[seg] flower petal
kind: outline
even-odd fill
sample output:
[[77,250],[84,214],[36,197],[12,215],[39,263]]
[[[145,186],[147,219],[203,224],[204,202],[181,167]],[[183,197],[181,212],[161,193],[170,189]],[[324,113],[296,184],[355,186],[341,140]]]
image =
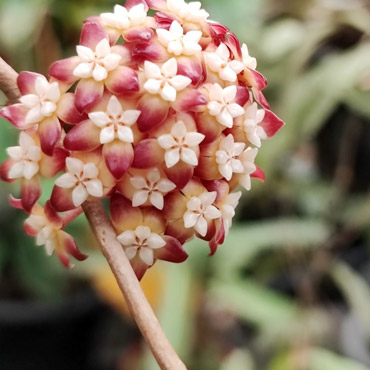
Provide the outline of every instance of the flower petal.
[[80,182],[72,191],[72,201],[75,207],[78,207],[84,203],[87,199],[89,195],[87,190]]
[[59,242],[63,249],[69,254],[73,256],[76,260],[81,261],[86,260],[87,256],[81,252],[78,248],[77,244],[73,237],[67,233],[61,230],[58,232],[58,236]]
[[39,125],[38,133],[40,138],[40,143],[42,151],[49,156],[53,155],[54,148],[61,136],[62,128],[61,130],[61,125],[59,120],[56,116],[52,116],[52,117],[44,119]]
[[42,157],[39,163],[40,169],[40,174],[45,177],[47,178],[51,178],[53,177],[60,171],[65,167],[65,162],[67,155],[68,157],[69,152],[68,152],[62,148],[56,147],[58,148],[55,148],[52,156],[42,156]]
[[154,261],[154,254],[152,249],[147,247],[146,247],[139,249],[139,256],[140,258],[146,265],[151,266],[153,265]]
[[72,200],[72,190],[74,189],[66,189],[56,186],[54,186],[51,196],[50,200],[52,205],[55,210],[59,212],[63,212],[71,210],[76,208],[73,203]]
[[71,93],[67,93],[63,95],[58,103],[57,114],[60,119],[64,122],[70,124],[74,124],[78,123],[87,118],[85,114],[81,114],[76,108],[75,103],[75,94]]
[[110,208],[112,220],[114,226],[119,233],[128,230],[135,230],[138,226],[143,224],[143,218],[141,210],[137,208],[132,207],[131,202],[119,194],[114,194],[111,198],[110,204]]
[[110,72],[108,77],[105,82],[107,89],[114,94],[127,94],[136,92],[140,89],[138,76],[136,72],[132,69],[128,67],[124,66],[118,66],[114,71]]
[[9,158],[1,164],[0,171],[0,177],[3,181],[8,182],[12,182],[16,181],[16,179],[12,177],[9,177],[10,172],[13,167],[15,163],[13,159]]
[[141,97],[138,103],[137,111],[138,110],[142,111],[137,121],[137,124],[140,131],[145,132],[150,130],[161,125],[166,119],[169,111],[170,103],[163,100],[157,96],[153,96],[146,94]]
[[104,90],[104,85],[102,82],[98,82],[92,79],[86,79],[84,80],[80,80],[76,88],[75,99],[76,106],[77,110],[81,113],[85,111],[99,100],[103,96]]
[[116,140],[111,143],[104,145],[103,149],[103,153],[108,169],[117,180],[121,179],[125,174],[130,167],[133,162],[134,158],[134,151],[132,145],[129,143],[124,143]]
[[76,125],[69,131],[64,139],[64,145],[66,149],[74,151],[89,151],[93,150],[101,145],[99,138],[100,136],[100,129],[89,120],[85,120]]
[[23,209],[30,214],[33,207],[41,195],[41,184],[40,177],[38,176],[34,176],[33,178],[29,179],[24,179],[22,180],[21,189],[21,196]]
[[72,57],[68,58],[54,62],[51,66],[49,70],[49,75],[57,80],[62,82],[68,85],[71,85],[79,79],[73,73],[75,69],[80,63],[80,59],[77,55]]
[[174,166],[170,168],[165,168],[165,171],[167,176],[169,180],[176,184],[176,186],[180,189],[184,188],[189,181],[190,181],[193,176],[194,172],[194,168],[190,165],[181,161]]
[[154,252],[155,257],[161,260],[176,263],[180,263],[185,261],[188,257],[188,255],[185,251],[182,245],[178,240],[171,236],[165,235],[162,237],[166,243],[166,244],[163,248],[157,249]]
[[86,22],[83,27],[82,30],[80,40],[80,44],[93,50],[95,50],[100,41],[104,39],[108,39],[107,35],[103,29],[102,30],[101,26],[96,23],[90,22]]
[[17,80],[17,85],[22,95],[35,94],[37,94],[35,87],[36,83],[36,81],[40,76],[45,77],[41,75],[40,74],[26,71],[23,71],[18,75]]
[[158,166],[159,164],[163,162],[164,153],[163,149],[159,145],[157,139],[145,139],[138,143],[135,147],[134,156],[134,160],[132,166],[135,168],[149,168]]
[[7,106],[1,109],[0,112],[0,117],[4,118],[14,125],[17,128],[23,130],[29,128],[33,126],[33,124],[27,124],[26,121],[26,117],[29,110],[22,104],[15,104],[13,105]]
[[274,136],[279,129],[284,125],[284,122],[272,112],[266,108],[264,118],[260,125],[264,130],[267,136],[270,137]]
[[206,78],[206,69],[202,59],[195,57],[181,57],[177,59],[178,65],[178,74],[185,76],[191,79],[193,85],[198,86],[204,82]]

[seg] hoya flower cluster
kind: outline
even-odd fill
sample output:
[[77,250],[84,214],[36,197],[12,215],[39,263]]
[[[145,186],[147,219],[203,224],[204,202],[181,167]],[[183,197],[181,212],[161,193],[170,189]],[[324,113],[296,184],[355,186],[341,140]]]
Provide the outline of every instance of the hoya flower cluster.
[[[69,265],[69,253],[78,259],[86,258],[78,250],[73,238],[62,229],[81,212],[81,205],[88,200],[110,198],[111,217],[118,237],[139,278],[158,259],[181,263],[188,257],[182,245],[195,236],[209,242],[212,255],[228,233],[241,193],[233,190],[240,185],[249,191],[252,177],[263,179],[263,173],[254,163],[262,141],[272,136],[284,124],[270,110],[262,91],[266,86],[265,78],[256,70],[256,59],[250,56],[246,44],[242,45],[229,29],[208,19],[209,15],[198,2],[187,3],[182,0],[129,0],[124,6],[116,5],[112,13],[105,13],[86,19],[75,56],[55,62],[50,68],[48,79],[36,73],[22,72],[17,80],[22,96],[19,103],[2,109],[0,114],[20,130],[19,145],[7,149],[9,157],[1,167],[1,176],[4,181],[21,181],[21,199],[12,199],[12,204],[30,214],[25,223],[27,233],[35,237],[38,245],[44,245],[49,254],[56,253],[64,264]],[[56,178],[50,200],[43,206],[36,204],[42,192],[41,177]]]

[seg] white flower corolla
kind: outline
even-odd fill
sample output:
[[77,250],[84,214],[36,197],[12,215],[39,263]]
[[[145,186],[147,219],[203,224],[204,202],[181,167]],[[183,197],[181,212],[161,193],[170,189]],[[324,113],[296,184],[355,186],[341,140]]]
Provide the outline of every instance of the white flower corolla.
[[208,110],[210,115],[215,116],[218,122],[223,125],[229,128],[233,127],[234,118],[241,116],[245,113],[245,109],[235,102],[237,91],[237,85],[229,86],[223,89],[218,83],[208,86],[209,101],[207,105]]
[[75,207],[79,206],[86,201],[89,196],[96,197],[101,197],[103,194],[103,183],[98,179],[99,171],[95,164],[91,162],[86,164],[77,158],[68,157],[66,160],[66,167],[68,171],[57,179],[55,183],[59,187],[67,189],[73,189],[72,194],[72,200]]
[[249,147],[241,154],[240,159],[243,165],[244,169],[243,173],[240,180],[240,185],[242,185],[246,190],[250,190],[251,188],[251,175],[255,172],[257,168],[254,162],[258,152],[258,148],[253,148]]
[[144,4],[139,4],[134,6],[128,10],[123,6],[119,5],[115,5],[113,13],[101,13],[100,17],[103,28],[107,27],[111,28],[116,29],[119,34],[133,27],[144,25],[146,21],[147,16],[147,12],[145,9]]
[[267,135],[263,127],[259,125],[263,120],[265,115],[265,109],[258,109],[257,103],[254,103],[246,109],[243,124],[243,128],[247,138],[249,142],[257,147],[261,147],[261,140],[267,140]]
[[177,164],[180,160],[193,166],[199,165],[197,155],[194,149],[205,139],[205,135],[197,132],[188,132],[183,121],[178,121],[173,126],[170,134],[165,134],[158,137],[158,143],[165,151],[165,161],[167,168],[170,168]]
[[257,62],[256,58],[252,57],[249,55],[249,51],[247,45],[244,43],[243,43],[241,48],[242,52],[242,60],[244,64],[245,67],[250,69],[255,70],[257,67]]
[[232,220],[235,215],[235,209],[237,206],[242,193],[241,191],[237,191],[239,192],[230,193],[227,197],[225,203],[222,205],[221,210],[222,218],[225,232],[225,236],[228,235],[230,229],[232,225]]
[[184,224],[185,228],[193,228],[202,236],[206,236],[208,229],[208,221],[220,218],[221,217],[221,213],[213,204],[217,196],[217,192],[206,192],[202,193],[199,197],[192,197],[187,203],[187,210],[183,216]]
[[177,91],[181,91],[191,84],[192,80],[184,75],[177,75],[178,66],[175,58],[171,58],[160,67],[152,62],[145,61],[144,66],[144,72],[147,79],[144,85],[144,89],[151,94],[159,94],[163,100],[172,102],[176,101]]
[[41,158],[41,150],[39,146],[37,146],[35,142],[31,136],[24,132],[21,132],[19,139],[19,146],[16,146],[7,148],[7,153],[14,162],[9,171],[8,177],[11,179],[15,179],[22,178],[30,179],[34,176],[39,172],[39,162]]
[[44,216],[40,215],[31,215],[24,221],[27,225],[37,232],[36,239],[36,245],[40,246],[44,245],[46,251],[48,255],[52,255],[54,251],[56,246],[55,233],[55,228],[52,227]]
[[29,94],[25,95],[20,98],[20,102],[29,110],[24,121],[28,124],[33,124],[38,123],[46,117],[50,117],[57,109],[57,104],[61,97],[61,95],[58,82],[49,83],[44,76],[38,76],[35,81],[35,94]]
[[162,210],[164,206],[164,195],[176,188],[175,184],[169,180],[164,178],[161,178],[159,170],[155,168],[151,170],[147,173],[146,177],[140,176],[131,177],[130,181],[132,185],[136,190],[133,196],[132,203],[133,207],[140,206],[145,203],[149,200],[152,205],[158,209]]
[[77,53],[80,59],[80,62],[73,72],[74,76],[84,79],[91,78],[98,82],[104,80],[108,77],[108,73],[114,70],[118,67],[122,57],[118,54],[112,52],[108,39],[104,38],[96,45],[95,51],[85,46],[79,45],[77,47]]
[[237,81],[237,75],[245,69],[244,63],[240,61],[234,60],[230,60],[230,52],[227,46],[223,43],[221,43],[215,52],[205,52],[205,59],[206,63],[210,70],[218,74],[221,79],[226,81],[233,82]]
[[227,181],[231,180],[233,173],[244,173],[244,167],[242,163],[238,157],[241,155],[245,147],[245,143],[239,142],[234,143],[234,138],[232,134],[230,134],[222,140],[220,144],[219,149],[216,153],[216,161],[218,164],[218,169],[221,174]]
[[198,1],[187,3],[183,0],[167,0],[167,6],[168,10],[179,18],[185,21],[192,23],[198,23],[206,21],[209,16],[208,12],[201,8],[202,4]]
[[177,21],[173,21],[169,30],[163,29],[157,29],[157,33],[160,43],[166,47],[169,53],[173,53],[177,56],[182,55],[190,56],[195,54],[202,50],[202,47],[198,44],[202,36],[202,31],[190,31],[185,34],[183,28]]
[[146,265],[151,266],[154,262],[154,254],[153,250],[163,248],[166,244],[165,240],[159,235],[155,233],[152,233],[150,227],[146,226],[139,226],[134,230],[127,230],[120,234],[117,238],[120,243],[125,247],[125,252],[127,256],[130,260],[136,257],[137,253],[139,257]]
[[137,120],[141,113],[139,110],[123,110],[122,106],[116,96],[113,95],[108,102],[106,113],[102,111],[89,113],[89,118],[95,125],[101,129],[100,134],[100,143],[103,144],[109,143],[118,138],[121,142],[134,143],[134,135],[131,126],[138,121]]

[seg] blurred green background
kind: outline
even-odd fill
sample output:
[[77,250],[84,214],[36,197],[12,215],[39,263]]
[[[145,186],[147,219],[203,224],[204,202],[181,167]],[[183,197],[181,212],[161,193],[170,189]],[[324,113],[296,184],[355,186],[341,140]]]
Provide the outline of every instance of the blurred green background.
[[[251,192],[244,194],[233,229],[214,257],[208,258],[208,247],[202,241],[194,241],[188,246],[189,260],[180,266],[159,262],[144,279],[143,286],[167,334],[190,370],[370,370],[370,5],[367,0],[203,0],[203,4],[213,19],[226,24],[249,46],[250,53],[258,58],[258,69],[269,79],[266,94],[274,110],[287,124],[274,138],[264,143],[256,163],[265,170],[267,179],[263,185],[255,181]],[[142,342],[110,273],[83,218],[79,218],[68,228],[90,259],[65,272],[55,257],[49,258],[22,231],[23,214],[8,207],[8,192],[18,195],[17,187],[1,183],[0,188],[0,369],[9,370],[77,369],[82,370],[158,370]],[[17,71],[28,70],[47,73],[48,64],[59,58],[73,55],[83,20],[88,16],[111,10],[115,2],[110,0],[0,0],[0,53]],[[0,126],[0,160],[6,159],[5,147],[16,144],[16,130],[3,120]],[[45,200],[51,190],[51,183],[44,183]]]

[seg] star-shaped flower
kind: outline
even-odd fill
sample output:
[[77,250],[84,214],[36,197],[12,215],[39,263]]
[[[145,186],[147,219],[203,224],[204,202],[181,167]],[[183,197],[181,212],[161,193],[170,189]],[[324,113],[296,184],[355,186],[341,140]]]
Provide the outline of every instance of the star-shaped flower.
[[258,149],[249,147],[241,154],[240,159],[244,168],[244,170],[242,176],[240,180],[240,184],[247,190],[251,190],[251,175],[255,172],[257,168],[254,162],[258,152]]
[[20,146],[16,146],[7,148],[7,152],[10,157],[14,162],[9,172],[8,176],[10,179],[14,179],[23,178],[30,179],[39,172],[39,162],[41,159],[41,150],[39,146],[37,146],[35,142],[31,136],[24,132],[20,132],[19,142]]
[[127,257],[131,260],[138,254],[140,258],[146,265],[151,266],[154,262],[154,254],[153,250],[163,248],[166,244],[165,240],[159,235],[151,232],[151,229],[147,226],[139,226],[134,230],[129,230],[122,232],[117,238],[120,243],[124,246]]
[[244,131],[249,142],[257,147],[261,147],[261,140],[265,140],[268,138],[266,132],[260,124],[263,120],[265,115],[265,110],[261,109],[258,109],[257,103],[254,103],[246,109],[244,119],[243,125]]
[[37,232],[36,239],[36,245],[40,246],[44,245],[46,251],[48,255],[52,255],[54,251],[56,243],[54,234],[55,230],[44,216],[31,214],[26,220],[26,224]]
[[169,53],[175,54],[177,56],[181,55],[185,55],[190,56],[195,54],[202,50],[202,47],[198,44],[202,36],[202,31],[190,31],[185,34],[183,28],[177,21],[173,21],[169,30],[163,29],[157,29],[157,33],[160,43],[166,47]]
[[202,236],[204,236],[207,234],[208,226],[208,221],[220,218],[221,217],[221,213],[213,204],[217,196],[217,192],[204,192],[198,197],[193,196],[187,203],[187,210],[183,216],[185,228],[190,228],[194,227],[197,232]]
[[79,206],[86,201],[89,196],[100,197],[103,195],[103,183],[98,179],[99,171],[95,164],[91,162],[86,164],[79,159],[70,157],[66,158],[66,166],[68,171],[57,179],[55,183],[59,187],[67,189],[73,189],[72,194],[72,200],[75,207]]
[[219,149],[216,153],[216,161],[218,164],[218,170],[224,177],[228,182],[232,177],[233,173],[244,173],[244,167],[242,163],[238,158],[243,151],[245,147],[245,143],[239,142],[234,143],[234,137],[230,134],[222,140],[220,144]]
[[25,120],[27,124],[33,124],[38,123],[46,117],[50,117],[57,109],[57,104],[61,97],[61,95],[58,82],[49,83],[44,76],[39,75],[35,81],[35,86],[36,94],[30,94],[24,95],[20,98],[20,102],[29,109],[27,114]]
[[144,89],[151,94],[159,94],[162,98],[164,100],[172,102],[176,101],[177,92],[184,89],[191,84],[192,80],[185,76],[181,75],[177,75],[177,62],[175,58],[171,58],[165,63],[161,67],[149,61],[145,61],[144,66],[144,72],[146,76],[147,80],[144,85]]
[[164,206],[164,195],[176,188],[176,185],[168,179],[161,178],[159,170],[155,168],[148,172],[145,178],[142,176],[131,177],[130,181],[133,187],[138,190],[133,195],[132,203],[133,207],[136,207],[144,204],[149,200],[152,205],[158,209],[162,210]]
[[193,166],[196,166],[198,163],[198,159],[194,148],[198,146],[204,139],[205,135],[195,132],[188,132],[185,125],[183,121],[177,121],[173,126],[170,134],[162,135],[158,137],[158,142],[161,147],[166,150],[165,155],[165,162],[167,167],[170,168],[177,164],[180,160]]
[[170,12],[174,14],[178,17],[188,22],[194,23],[198,23],[206,21],[209,16],[208,12],[201,8],[202,5],[199,1],[187,3],[183,0],[167,0],[167,7]]
[[221,43],[215,52],[209,52],[205,53],[205,59],[206,63],[210,70],[218,74],[221,79],[226,81],[233,82],[237,81],[237,75],[244,70],[245,67],[243,62],[235,60],[230,60],[230,52],[227,46],[223,43]]
[[256,58],[252,57],[249,55],[249,51],[247,46],[244,42],[241,48],[242,52],[242,60],[246,68],[248,68],[254,70],[257,68],[257,62]]
[[101,13],[100,17],[103,28],[107,27],[116,29],[119,34],[128,29],[137,26],[142,25],[145,23],[147,16],[147,12],[143,4],[139,4],[134,6],[128,10],[123,6],[119,5],[115,5],[113,13]]
[[235,85],[227,87],[223,89],[218,83],[208,86],[209,96],[209,101],[207,105],[208,110],[210,115],[215,116],[218,122],[223,125],[229,128],[233,127],[233,122],[234,118],[244,115],[245,109],[235,102],[237,92],[237,88]]
[[100,134],[100,143],[104,144],[112,142],[116,138],[123,142],[132,143],[134,142],[134,136],[131,127],[137,120],[141,113],[139,110],[128,110],[124,111],[117,97],[113,95],[109,101],[106,112],[93,112],[88,115],[92,122],[101,129]]
[[116,69],[119,65],[121,59],[121,55],[112,52],[109,43],[108,39],[104,38],[96,46],[95,51],[85,46],[79,45],[77,47],[77,53],[80,59],[80,64],[75,68],[73,72],[74,76],[78,77],[83,79],[92,78],[96,81],[103,81],[108,77],[108,73]]
[[235,215],[235,209],[237,206],[242,193],[243,192],[239,191],[237,192],[231,193],[227,196],[226,200],[222,206],[221,209],[222,218],[224,226],[225,231],[225,235],[228,235],[230,229],[232,225],[232,220]]

